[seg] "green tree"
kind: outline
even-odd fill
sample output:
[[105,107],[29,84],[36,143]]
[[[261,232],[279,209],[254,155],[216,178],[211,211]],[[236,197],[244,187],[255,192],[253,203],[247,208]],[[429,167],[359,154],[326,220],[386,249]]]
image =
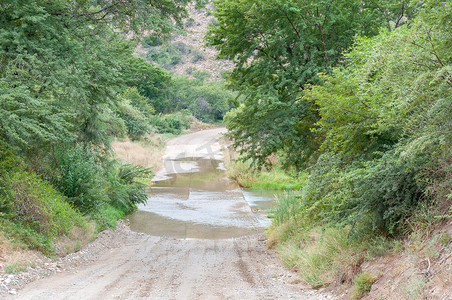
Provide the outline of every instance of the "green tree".
[[376,35],[381,26],[393,27],[400,26],[412,10],[405,1],[366,1],[334,0],[312,1],[307,0],[275,1],[260,0],[256,1],[215,1],[216,9],[214,13],[220,26],[212,26],[207,36],[208,43],[218,48],[221,57],[227,57],[236,64],[229,78],[231,87],[245,96],[244,107],[238,110],[234,116],[230,115],[229,129],[236,145],[247,158],[252,158],[260,165],[264,164],[268,156],[280,150],[290,154],[290,163],[300,166],[308,159],[316,143],[315,138],[309,131],[318,118],[313,115],[314,109],[313,104],[302,99],[299,95],[307,85],[321,83],[319,72],[329,72],[340,60],[341,54],[351,46],[355,35]]
[[120,102],[117,105],[117,110],[120,117],[125,123],[129,137],[133,139],[138,139],[143,135],[149,132],[150,126],[148,118],[152,116],[155,111],[152,106],[148,102],[149,99],[139,94],[137,88],[128,88],[122,93]]
[[187,109],[198,119],[205,122],[214,122],[222,120],[223,117],[230,108],[229,100],[233,98],[233,94],[224,87],[224,82],[209,82],[198,79],[191,79],[186,76],[179,76],[174,78],[174,83],[170,93],[168,95],[169,100],[168,104],[171,108],[173,112],[180,110]]
[[134,105],[148,116],[152,115],[154,110],[164,113],[168,105],[167,95],[172,86],[172,80],[171,76],[168,72],[161,68],[150,64],[141,58],[130,56],[127,61],[127,64],[123,74],[127,85],[132,86],[136,86],[140,94],[146,97],[146,102],[142,97],[139,104],[137,101]]
[[421,206],[429,207],[432,220],[435,214],[449,214],[451,206],[450,185],[452,181],[451,162],[452,130],[452,52],[451,8],[445,8],[441,1],[429,1],[412,24],[393,31],[383,30],[374,38],[358,38],[351,52],[346,55],[345,68],[335,68],[331,75],[324,75],[324,84],[311,87],[304,92],[304,98],[318,105],[319,120],[316,124],[319,135],[324,137],[320,142],[320,157],[310,169],[310,176],[301,193],[299,215],[307,226],[316,223],[348,224],[367,233],[371,231],[384,234],[400,234],[407,226],[407,222]]
[[[135,66],[138,62],[132,58],[133,44],[125,39],[123,32],[138,34],[145,29],[153,30],[157,34],[166,34],[174,27],[173,21],[179,22],[186,14],[184,6],[189,0],[161,1],[128,0],[124,1],[67,1],[59,0],[45,1],[5,0],[0,5],[0,51],[2,90],[8,89],[10,95],[24,95],[20,99],[36,100],[35,106],[40,105],[40,109],[46,115],[33,110],[34,115],[44,119],[35,120],[39,125],[28,121],[13,127],[22,130],[18,137],[23,139],[38,134],[55,140],[57,132],[51,131],[68,129],[67,123],[62,125],[61,112],[65,113],[71,125],[72,136],[86,148],[108,144],[107,133],[103,124],[102,111],[114,107],[115,98],[127,82],[123,74],[132,68],[134,77],[140,78],[141,82],[135,82],[145,91],[163,77],[161,76],[151,83],[148,75],[156,70],[149,67]],[[52,118],[55,124],[48,123]],[[143,76],[147,82],[142,82]]]

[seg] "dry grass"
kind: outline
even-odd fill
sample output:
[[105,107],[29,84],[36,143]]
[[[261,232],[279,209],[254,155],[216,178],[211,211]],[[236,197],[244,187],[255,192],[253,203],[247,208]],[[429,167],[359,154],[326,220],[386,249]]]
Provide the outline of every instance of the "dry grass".
[[58,256],[64,256],[79,250],[91,242],[96,238],[96,225],[94,221],[86,223],[85,227],[74,227],[71,232],[70,236],[63,236],[59,238],[55,245],[55,251]]
[[31,266],[31,267],[45,263],[50,261],[50,259],[44,256],[41,252],[29,250],[21,249],[19,246],[15,245],[9,240],[0,232],[0,273],[15,273],[23,271],[28,267]]
[[[24,271],[29,267],[34,267],[51,262],[51,259],[45,256],[39,251],[24,249],[20,246],[12,242],[4,236],[2,232],[0,232],[0,273],[16,273]],[[54,245],[55,251],[57,256],[64,256],[80,249],[95,239],[96,235],[95,230],[95,222],[85,224],[87,225],[83,227],[74,227],[71,232],[70,236],[60,236]]]
[[149,168],[152,168],[155,172],[162,167],[162,157],[164,153],[164,149],[165,143],[164,138],[158,135],[148,136],[145,141],[132,141],[128,140],[120,141],[115,141],[112,143],[112,147],[115,153],[115,156],[123,162],[138,165]]
[[195,119],[191,121],[189,131],[192,132],[196,132],[198,131],[210,129],[216,128],[220,125],[214,124],[205,123],[194,118]]

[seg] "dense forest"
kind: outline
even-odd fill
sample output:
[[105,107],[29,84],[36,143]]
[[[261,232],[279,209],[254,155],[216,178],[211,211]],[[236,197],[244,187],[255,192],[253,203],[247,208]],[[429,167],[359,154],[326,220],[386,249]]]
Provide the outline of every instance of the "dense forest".
[[273,212],[274,222],[269,234],[289,266],[300,269],[303,280],[315,286],[323,286],[335,280],[344,269],[352,269],[370,251],[395,238],[405,237],[416,232],[429,240],[434,227],[451,218],[452,174],[452,9],[449,1],[278,1],[227,1],[214,1],[219,26],[211,27],[206,40],[220,51],[220,56],[231,59],[236,64],[229,77],[229,86],[244,98],[227,116],[226,123],[235,147],[240,151],[242,161],[258,169],[284,169],[298,178],[302,189],[282,196]]
[[221,84],[207,82],[205,77],[189,79],[177,77],[154,63],[134,55],[135,48],[143,37],[165,40],[177,29],[182,31],[182,20],[188,16],[186,9],[189,0],[163,1],[35,1],[9,0],[0,2],[0,220],[1,234],[26,247],[40,250],[49,255],[55,253],[55,245],[59,237],[72,234],[76,228],[89,231],[94,221],[96,231],[115,225],[117,219],[134,210],[137,204],[147,199],[145,187],[152,170],[118,161],[112,153],[111,142],[116,138],[141,139],[152,133],[180,134],[195,117],[203,121],[218,122],[229,109],[227,102],[228,92],[223,91]]

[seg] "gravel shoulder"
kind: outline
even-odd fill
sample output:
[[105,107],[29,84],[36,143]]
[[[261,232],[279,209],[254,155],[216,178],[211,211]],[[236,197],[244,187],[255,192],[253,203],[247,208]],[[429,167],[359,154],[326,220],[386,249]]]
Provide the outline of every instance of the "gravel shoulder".
[[56,271],[27,285],[15,295],[6,296],[6,299],[247,299],[333,299],[332,296],[319,294],[301,285],[296,274],[285,269],[272,251],[266,248],[262,235],[258,234],[244,237],[222,240],[189,240],[152,236],[132,232],[126,225],[121,225],[114,231],[108,230],[100,235],[98,239],[83,250],[67,257],[56,263]]

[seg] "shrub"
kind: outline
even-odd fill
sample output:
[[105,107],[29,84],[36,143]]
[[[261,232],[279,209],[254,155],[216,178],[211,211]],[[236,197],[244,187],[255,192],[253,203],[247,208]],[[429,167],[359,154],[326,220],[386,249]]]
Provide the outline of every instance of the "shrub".
[[35,248],[47,255],[54,254],[54,242],[58,236],[69,235],[74,227],[79,226],[85,226],[85,221],[80,214],[73,209],[66,201],[65,197],[58,192],[38,175],[22,171],[18,171],[11,176],[11,192],[6,198],[10,208],[7,218],[0,218],[0,222],[4,233],[14,240],[19,241],[25,246],[33,249]]
[[92,217],[96,222],[96,227],[97,225],[96,231],[99,232],[106,229],[107,228],[115,228],[117,224],[117,220],[123,218],[126,214],[124,211],[111,205],[104,205],[99,211],[92,215]]
[[196,71],[198,70],[194,67],[192,66],[191,66],[186,69],[186,73],[190,75],[191,74]]
[[11,182],[10,177],[18,168],[19,160],[14,154],[12,150],[8,148],[4,142],[0,140],[0,216],[4,214],[9,212],[11,208],[11,203],[7,201],[7,197],[11,194]]
[[162,44],[162,40],[160,36],[152,34],[150,35],[149,35],[144,38],[143,38],[142,42],[141,42],[144,47],[153,47],[158,46]]
[[129,213],[136,209],[136,205],[140,203],[145,203],[148,197],[148,195],[145,189],[147,185],[139,180],[151,178],[152,174],[152,170],[144,167],[130,164],[122,164],[115,161],[111,161],[105,171],[108,178],[109,184],[107,191],[106,191],[110,200],[109,204],[125,213]]
[[194,50],[196,51],[193,51],[192,56],[192,62],[195,63],[200,62],[198,61],[202,61],[206,58],[205,57],[204,53],[198,50]]
[[198,80],[203,82],[207,80],[211,75],[208,71],[201,71],[197,70],[192,73],[192,74],[194,78]]
[[182,111],[172,114],[165,115],[161,117],[155,117],[150,119],[150,123],[157,129],[159,133],[167,133],[177,135],[181,133],[183,129],[188,129],[193,118],[190,113],[187,113],[187,111]]
[[357,160],[349,164],[344,164],[340,156],[329,153],[322,155],[316,164],[311,169],[311,173],[299,196],[300,206],[299,218],[305,225],[330,223],[343,226],[350,225],[353,230],[357,231],[396,235],[402,233],[408,219],[411,215],[425,199],[423,191],[424,186],[415,178],[424,163],[424,159],[420,158],[414,162],[399,159],[398,155],[392,152],[388,152],[380,159],[361,162]]
[[105,179],[102,175],[103,171],[102,167],[93,153],[87,152],[77,146],[76,148],[58,150],[55,155],[56,164],[55,166],[56,172],[51,179],[52,182],[62,194],[66,196],[69,203],[83,214],[90,214],[99,210],[104,204],[108,202],[108,198],[105,192]]
[[38,175],[21,171],[16,173],[12,178],[13,183],[12,188],[13,192],[10,201],[13,203],[12,208],[12,219],[40,233],[53,237],[69,233],[74,226],[83,224],[85,220],[66,202],[64,197]]
[[147,56],[149,60],[156,63],[165,69],[169,69],[175,65],[176,65],[182,61],[182,53],[180,49],[174,45],[168,44],[169,45],[164,45],[157,47],[152,48],[148,51]]
[[127,101],[118,105],[118,112],[120,117],[124,122],[127,129],[128,136],[133,140],[137,140],[145,134],[150,132],[150,128],[149,123],[145,116],[137,109],[131,105]]

